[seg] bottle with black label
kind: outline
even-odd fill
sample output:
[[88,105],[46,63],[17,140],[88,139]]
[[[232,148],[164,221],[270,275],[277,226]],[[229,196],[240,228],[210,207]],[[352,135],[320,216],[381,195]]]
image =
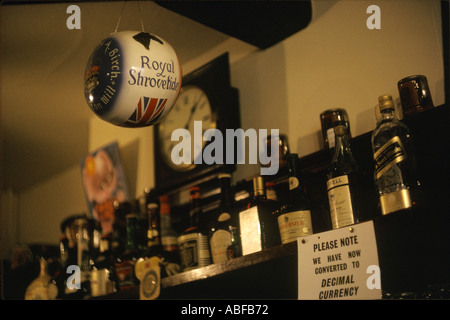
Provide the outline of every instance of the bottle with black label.
[[234,210],[234,199],[231,184],[231,175],[227,173],[219,174],[219,178],[221,199],[216,220],[212,224],[210,228],[210,242],[211,254],[213,263],[220,263],[228,260],[227,253],[227,249],[232,245],[232,230],[236,225]]
[[289,183],[289,192],[288,203],[282,206],[278,215],[278,224],[280,232],[281,240],[283,244],[295,241],[300,237],[313,234],[313,229],[311,215],[311,204],[305,192],[299,176],[299,171],[297,167],[298,154],[292,153],[288,155]]
[[246,210],[241,211],[239,214],[239,223],[241,239],[242,253],[244,255],[263,250],[267,248],[281,244],[281,242],[276,213],[278,209],[278,204],[276,201],[268,199],[266,195],[266,191],[263,177],[259,176],[254,178],[253,179],[253,184],[254,194],[252,199],[249,203]]
[[125,252],[116,257],[114,264],[116,285],[118,290],[123,290],[138,285],[138,280],[135,275],[134,268],[136,262],[139,257],[139,253],[137,249],[136,237],[137,225],[138,222],[135,213],[130,213],[126,215],[126,236],[127,240]]
[[363,179],[362,174],[353,155],[350,144],[347,132],[347,125],[346,121],[337,121],[334,125],[335,137],[336,141],[334,154],[330,165],[327,172],[327,188],[329,203],[332,226],[333,230],[360,222],[360,217],[362,213],[362,202],[365,200],[362,193],[366,191],[363,186]]
[[205,266],[211,264],[211,260],[208,239],[208,234],[205,230],[202,223],[201,218],[202,213],[200,188],[196,186],[190,188],[190,201],[189,222],[189,226],[178,238],[178,242],[180,251],[181,265],[183,270],[186,271]]
[[371,137],[373,154],[375,162],[375,168],[374,177],[379,196],[382,214],[385,215],[394,212],[411,208],[418,199],[419,183],[415,170],[415,160],[411,133],[407,126],[397,119],[394,112],[395,108],[393,100],[390,95],[384,95],[379,97],[379,104],[381,116],[381,121],[373,132]]

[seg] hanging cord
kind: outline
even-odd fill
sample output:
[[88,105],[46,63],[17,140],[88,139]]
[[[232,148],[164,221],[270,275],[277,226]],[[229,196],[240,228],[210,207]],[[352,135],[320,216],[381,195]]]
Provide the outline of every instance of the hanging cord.
[[123,13],[126,2],[127,1],[124,1],[120,15],[114,32],[115,34],[118,30],[119,26]]
[[138,6],[139,14],[141,25],[141,31],[144,32],[145,32],[144,29],[144,25],[142,17],[142,12],[140,4],[141,4],[141,0],[138,1]]
[[[144,25],[142,17],[142,12],[140,4],[141,0],[139,0],[138,3],[138,7],[139,15],[141,26],[141,31],[144,32]],[[123,14],[126,3],[126,1],[124,1],[121,11],[114,33],[118,32],[119,25]]]

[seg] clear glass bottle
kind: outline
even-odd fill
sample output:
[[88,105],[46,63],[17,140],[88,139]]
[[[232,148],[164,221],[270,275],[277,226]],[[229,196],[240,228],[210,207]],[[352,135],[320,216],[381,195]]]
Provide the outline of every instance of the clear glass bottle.
[[305,192],[299,176],[299,171],[297,166],[298,154],[292,153],[288,155],[289,181],[289,192],[288,203],[282,206],[278,214],[278,224],[280,232],[281,240],[283,244],[295,241],[300,237],[313,234],[313,230],[311,214],[311,204]]
[[210,249],[209,250],[208,233],[204,228],[201,219],[202,212],[200,188],[196,186],[190,188],[190,201],[189,222],[189,226],[178,238],[178,242],[180,250],[181,265],[183,270],[186,271],[205,266],[211,264]]
[[360,222],[363,198],[361,193],[365,191],[362,185],[362,174],[353,155],[350,144],[346,128],[348,127],[345,121],[336,121],[334,127],[336,143],[335,150],[332,160],[327,172],[327,188],[332,226],[333,230]]
[[281,242],[276,213],[278,209],[278,203],[273,200],[267,199],[265,186],[263,177],[259,176],[252,179],[254,192],[252,199],[248,204],[247,209],[239,213],[239,222],[242,250],[242,254],[244,255],[263,250],[267,248],[281,244]]
[[213,222],[210,228],[209,240],[210,242],[211,254],[213,263],[220,263],[228,260],[227,253],[227,249],[232,243],[232,229],[236,224],[234,210],[234,199],[231,184],[231,175],[226,173],[219,175],[220,189],[221,199],[216,218]]
[[[415,160],[411,133],[408,127],[402,122],[397,119],[394,112],[395,106],[392,97],[388,95],[379,96],[379,104],[381,116],[381,120],[372,134],[371,140],[375,167],[374,177],[379,196],[382,214],[385,215],[394,212],[411,208],[418,199],[418,194],[420,183],[417,178],[415,170]],[[413,198],[413,194],[417,196]]]

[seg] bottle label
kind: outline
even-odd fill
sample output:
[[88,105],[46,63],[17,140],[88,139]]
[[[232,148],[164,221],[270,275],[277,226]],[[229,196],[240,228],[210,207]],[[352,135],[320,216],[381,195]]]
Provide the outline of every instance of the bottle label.
[[335,147],[335,137],[334,128],[332,127],[327,130],[327,136],[329,148],[331,148]]
[[241,236],[242,254],[244,255],[256,252],[262,250],[261,231],[260,221],[259,220],[258,208],[259,207],[255,206],[250,208],[239,213],[239,217]]
[[300,211],[295,211],[283,214],[278,217],[278,222],[281,238],[282,244],[283,244],[295,241],[299,237],[310,235],[313,233],[312,227],[311,214],[310,210],[302,210]]
[[409,189],[403,189],[402,190],[396,191],[380,196],[380,202],[383,216],[390,213],[401,210],[410,208],[412,205]]
[[350,225],[355,223],[354,218],[349,185],[348,177],[347,175],[343,175],[331,179],[327,181],[327,186],[330,209],[332,224],[333,229],[335,229]]
[[207,236],[199,233],[192,233],[190,234],[183,235],[178,238],[179,247],[180,251],[180,257],[184,272],[185,271],[209,265],[210,263],[210,256]]
[[211,237],[210,242],[211,252],[213,263],[218,263],[223,262],[228,260],[227,253],[227,248],[232,244],[231,237],[231,233],[228,231],[218,229],[220,230],[215,231]]
[[178,249],[178,241],[176,236],[162,236],[161,239],[161,243],[163,246],[164,250],[170,252],[177,251]]
[[133,260],[127,260],[119,263],[115,263],[115,270],[118,283],[117,283],[119,290],[121,290],[129,288],[135,285],[136,285],[134,271],[134,264]]
[[406,153],[400,138],[397,135],[388,141],[378,150],[374,153],[375,167],[376,179],[378,179],[388,170],[393,166],[398,163],[406,159]]

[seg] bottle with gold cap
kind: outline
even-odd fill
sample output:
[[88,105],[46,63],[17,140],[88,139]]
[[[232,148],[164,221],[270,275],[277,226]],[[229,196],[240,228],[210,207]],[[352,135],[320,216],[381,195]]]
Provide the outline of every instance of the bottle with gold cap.
[[253,184],[254,194],[246,209],[239,213],[239,221],[241,238],[242,254],[244,255],[263,250],[267,248],[281,244],[281,240],[278,227],[277,216],[278,203],[275,201],[267,198],[264,180],[262,176],[253,178]]
[[381,117],[380,121],[376,128],[372,133],[371,139],[375,168],[374,177],[380,200],[381,211],[383,215],[413,207],[419,199],[418,195],[420,182],[418,181],[415,166],[415,159],[412,138],[409,128],[402,122],[397,119],[394,112],[395,106],[391,95],[383,95],[378,98]]

